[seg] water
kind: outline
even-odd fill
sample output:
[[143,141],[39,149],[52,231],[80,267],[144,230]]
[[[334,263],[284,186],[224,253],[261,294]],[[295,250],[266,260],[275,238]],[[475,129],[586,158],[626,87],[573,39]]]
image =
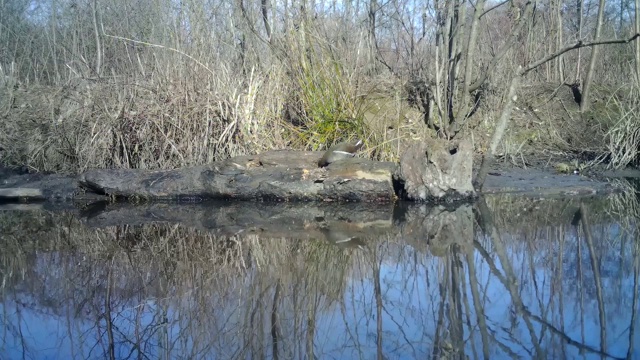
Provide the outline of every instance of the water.
[[639,207],[635,195],[623,194],[594,199],[537,199],[503,196],[456,208],[418,206],[233,203],[201,205],[150,204],[138,206],[97,204],[86,208],[59,210],[20,205],[21,210],[0,211],[0,319],[0,359],[418,359],[640,358],[637,311],[640,252],[636,225]]

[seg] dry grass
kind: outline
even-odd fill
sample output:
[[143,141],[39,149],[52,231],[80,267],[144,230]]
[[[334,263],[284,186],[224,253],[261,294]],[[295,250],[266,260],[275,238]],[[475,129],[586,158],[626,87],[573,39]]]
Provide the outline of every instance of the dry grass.
[[[198,61],[193,68],[176,67],[173,56],[163,65],[156,65],[154,72],[143,68],[140,72],[152,75],[128,77],[115,74],[95,80],[73,78],[59,86],[27,85],[8,82],[0,90],[3,94],[0,107],[4,120],[0,126],[0,162],[22,164],[38,171],[81,172],[89,168],[122,168],[163,169],[205,164],[237,155],[275,149],[319,149],[348,138],[364,138],[368,155],[380,159],[396,158],[400,148],[388,145],[407,135],[398,133],[392,140],[385,137],[387,114],[374,113],[380,133],[374,132],[365,119],[365,113],[371,113],[372,101],[365,96],[376,87],[367,85],[355,64],[345,67],[336,58],[335,50],[318,40],[318,54],[314,61],[291,63],[286,66],[276,63],[265,69],[250,68],[246,75],[240,76],[224,63],[216,64],[215,71]],[[292,97],[299,109],[300,123],[294,123],[285,112],[287,106],[291,106]],[[403,100],[395,97],[392,106],[403,106]]]
[[525,86],[522,90],[519,102],[513,114],[513,123],[503,142],[503,154],[507,155],[515,164],[521,164],[527,161],[553,163],[570,158],[576,159],[582,168],[605,162],[610,167],[623,168],[637,161],[640,127],[637,99],[633,96],[639,91],[634,86],[628,85],[614,89],[604,86],[595,86],[593,94],[595,99],[589,111],[582,114],[568,86],[549,83]]
[[610,125],[606,132],[607,148],[610,159],[609,163],[612,167],[621,168],[631,164],[638,165],[640,149],[640,85],[631,88],[624,100],[612,96],[610,100],[615,108],[619,109],[618,116],[612,118],[611,113],[607,113],[608,118],[606,119]]
[[[416,79],[431,83],[435,78],[434,68],[436,19],[422,19],[423,24],[413,23],[411,12],[379,12],[376,44],[371,44],[366,7],[357,12],[350,6],[312,14],[276,5],[268,15],[273,31],[271,39],[265,37],[260,10],[254,3],[242,9],[233,4],[211,7],[197,0],[178,10],[164,3],[117,3],[110,6],[83,1],[68,8],[60,4],[57,12],[4,7],[0,47],[10,49],[0,60],[0,163],[25,165],[39,171],[80,172],[88,168],[128,168],[163,169],[209,163],[235,155],[274,149],[320,149],[345,139],[364,138],[366,155],[380,160],[397,160],[409,141],[435,135],[425,128],[421,112],[408,106],[404,84]],[[481,108],[467,124],[462,134],[473,141],[478,152],[483,152],[503,101],[504,89],[515,65],[534,59],[548,51],[545,21],[534,26],[506,56],[492,74]],[[535,123],[540,132],[518,131],[504,142],[504,153],[517,157],[531,147],[575,148],[588,144],[579,137],[593,138],[592,127],[565,127],[563,122],[551,122],[556,130]],[[638,112],[625,99],[622,113],[606,108],[602,114],[625,119],[614,128],[604,128],[596,136],[610,142],[626,140],[624,147],[613,149],[607,144],[603,149],[612,154],[612,164],[619,167],[632,160],[636,134],[633,122]],[[504,27],[511,23],[502,8],[484,16],[473,77],[479,76],[508,35]],[[620,47],[605,60],[618,63],[618,68],[604,68],[599,80],[623,84],[629,48]],[[543,68],[529,80],[545,81]],[[546,80],[558,82],[550,68],[546,68]],[[566,53],[567,64],[574,64],[574,53]],[[28,15],[44,20],[35,24]],[[422,27],[421,39],[413,38]],[[546,107],[555,111],[557,103]]]
[[147,79],[132,81],[117,76],[105,78],[98,82],[74,81],[60,87],[35,87],[12,89],[6,88],[1,109],[6,116],[0,136],[0,145],[5,151],[3,161],[25,164],[35,169],[74,172],[92,167],[107,168],[172,168],[206,163],[235,155],[282,147],[286,145],[277,115],[282,107],[283,93],[280,82],[269,81],[264,75],[253,74],[245,85],[236,80],[223,66],[217,73],[215,81],[203,73],[188,82],[170,82],[165,79]]

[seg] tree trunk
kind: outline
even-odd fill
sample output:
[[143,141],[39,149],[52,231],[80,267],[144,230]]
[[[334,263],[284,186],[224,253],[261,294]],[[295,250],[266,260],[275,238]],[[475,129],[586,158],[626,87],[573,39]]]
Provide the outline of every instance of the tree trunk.
[[376,39],[375,31],[376,27],[376,14],[378,6],[377,0],[370,0],[369,6],[368,17],[368,39],[369,45],[368,43],[370,58],[370,64],[375,68]]
[[497,148],[501,141],[508,126],[512,110],[514,103],[517,99],[517,92],[519,88],[522,75],[522,67],[519,67],[511,81],[506,101],[501,113],[500,117],[493,134],[489,150],[484,156],[479,172],[475,181],[475,187],[477,191],[481,192],[490,168],[494,161]]
[[471,84],[472,68],[472,61],[475,55],[476,48],[475,43],[477,39],[478,27],[480,17],[484,11],[486,0],[479,0],[476,4],[473,19],[470,28],[468,41],[466,49],[464,72],[464,86],[461,105],[466,107],[468,102],[469,94],[469,89]]
[[[636,85],[640,87],[640,40],[636,39],[635,43],[636,55],[635,53],[636,76]],[[635,0],[635,33],[640,35],[640,0]]]
[[[577,39],[580,40],[582,39],[583,13],[583,9],[582,2],[584,0],[576,0],[576,5],[578,24],[578,30]],[[579,81],[580,77],[581,52],[581,48],[578,48],[576,70],[576,74],[575,78],[576,82]]]
[[[563,43],[563,23],[561,14],[561,10],[563,5],[561,0],[557,0],[555,6],[555,22],[556,28],[555,35],[555,47],[554,51],[558,51],[562,47]],[[560,55],[556,60],[555,68],[556,72],[555,75],[557,80],[561,82],[565,82],[564,65],[564,56]]]
[[94,0],[92,4],[92,16],[96,45],[95,72],[98,77],[99,77],[101,73],[102,61],[102,48],[99,29],[98,28],[98,9],[97,0]]
[[[595,71],[595,65],[597,61],[598,56],[598,52],[599,46],[593,46],[592,50],[592,54],[589,65],[583,88],[582,99],[580,106],[580,111],[583,112],[589,110],[590,96],[593,74]],[[605,1],[603,0],[599,0],[599,5],[597,21],[595,32],[594,42],[599,40],[602,27],[604,11]]]
[[272,43],[271,34],[271,28],[269,22],[268,15],[269,5],[268,0],[261,0],[261,5],[262,19],[264,24],[265,30],[269,43]]
[[58,63],[57,48],[58,47],[57,40],[57,22],[58,24],[57,16],[58,8],[56,0],[52,0],[51,5],[51,22],[50,26],[52,34],[51,35],[52,40],[51,49],[54,67],[55,77],[55,82],[60,81],[61,76]]

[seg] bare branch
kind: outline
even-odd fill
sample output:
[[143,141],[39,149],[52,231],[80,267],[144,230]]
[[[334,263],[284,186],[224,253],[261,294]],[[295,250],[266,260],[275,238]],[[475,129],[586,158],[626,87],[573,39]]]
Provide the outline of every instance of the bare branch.
[[[590,96],[595,69],[599,51],[599,47],[595,46],[592,49],[589,63],[586,75],[582,84],[582,99],[580,103],[580,111],[584,112],[588,110],[590,106]],[[605,0],[598,0],[598,12],[594,38],[595,41],[600,40],[604,19]]]
[[265,0],[261,0],[261,5],[262,17],[265,29],[267,35],[267,39],[270,41],[272,40],[271,29],[270,24],[269,26],[268,11],[269,3]]
[[188,54],[184,52],[177,49],[158,44],[151,43],[132,39],[124,37],[113,35],[105,34],[103,28],[103,36],[132,43],[144,45],[150,47],[165,49],[179,54],[186,57],[205,69],[211,74],[215,75],[216,73],[199,60]]
[[480,14],[479,18],[481,18],[488,13],[511,1],[512,0],[505,0],[501,2],[500,2],[486,10],[481,14]]
[[103,50],[99,33],[98,26],[98,19],[97,21],[98,13],[98,8],[97,1],[95,0],[92,3],[92,16],[96,46],[96,53],[95,68],[94,70],[97,76],[99,77],[101,73],[102,63],[102,59],[103,55],[102,52]]
[[[636,46],[635,60],[636,66],[636,80],[638,85],[640,85],[640,41],[636,41]],[[640,33],[640,0],[635,0],[635,29],[636,35]]]
[[529,21],[534,5],[533,1],[529,0],[525,5],[525,8],[515,28],[510,35],[509,39],[492,59],[486,71],[481,74],[480,78],[473,83],[469,88],[469,92],[472,92],[480,88],[486,81],[489,75],[498,64],[501,59],[505,56],[508,51],[513,45],[523,29],[525,24]]
[[238,0],[238,4],[241,11],[241,13],[250,31],[261,41],[267,44],[270,44],[270,41],[262,36],[260,34],[256,28],[254,26],[244,5],[244,1],[242,0]]
[[598,45],[613,44],[622,44],[629,43],[635,40],[640,37],[640,34],[637,33],[632,36],[626,39],[608,39],[597,41],[586,42],[582,41],[578,41],[572,44],[566,46],[558,51],[530,64],[522,71],[522,75],[524,75],[530,71],[544,64],[569,51],[585,47],[589,47]]

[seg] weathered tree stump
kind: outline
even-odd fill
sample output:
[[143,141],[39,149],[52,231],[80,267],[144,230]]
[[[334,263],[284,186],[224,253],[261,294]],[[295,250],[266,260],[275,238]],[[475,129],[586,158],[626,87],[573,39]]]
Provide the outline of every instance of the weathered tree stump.
[[473,152],[471,144],[466,141],[447,141],[439,139],[425,139],[410,146],[404,153],[395,176],[396,181],[403,184],[403,196],[409,200],[437,202],[444,200],[456,200],[475,197],[475,192],[472,184]]

